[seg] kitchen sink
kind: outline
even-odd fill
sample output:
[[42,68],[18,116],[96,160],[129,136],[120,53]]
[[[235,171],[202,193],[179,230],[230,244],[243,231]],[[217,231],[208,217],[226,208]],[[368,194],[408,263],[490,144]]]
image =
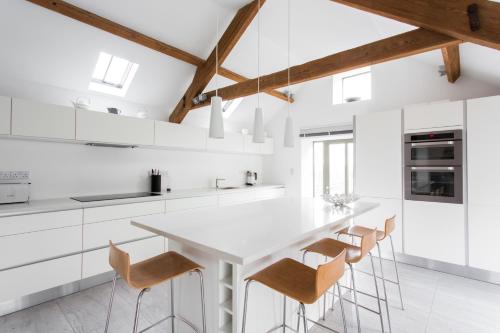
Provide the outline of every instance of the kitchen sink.
[[227,187],[219,187],[216,189],[222,190],[237,189],[242,188],[240,187],[229,186]]

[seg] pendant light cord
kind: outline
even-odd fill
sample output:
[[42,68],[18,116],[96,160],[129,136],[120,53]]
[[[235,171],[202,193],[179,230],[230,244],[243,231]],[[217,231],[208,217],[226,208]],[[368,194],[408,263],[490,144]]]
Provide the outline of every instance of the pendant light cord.
[[218,96],[218,73],[219,61],[218,56],[219,38],[219,14],[217,11],[216,22],[216,67],[215,76],[216,92],[216,96]]
[[288,65],[287,74],[288,91],[287,95],[288,109],[288,113],[290,113],[290,98],[291,94],[290,85],[290,43],[291,37],[290,39],[291,21],[291,9],[290,11],[291,4],[291,0],[288,0],[288,38],[287,45],[288,49],[287,54],[288,52],[287,61],[287,67]]
[[258,102],[258,107],[260,107],[260,38],[261,40],[260,31],[260,8],[261,10],[260,4],[260,0],[258,0],[258,4],[257,23],[258,27],[257,28],[258,37],[257,54],[257,59],[258,79],[257,84],[258,90],[257,94]]

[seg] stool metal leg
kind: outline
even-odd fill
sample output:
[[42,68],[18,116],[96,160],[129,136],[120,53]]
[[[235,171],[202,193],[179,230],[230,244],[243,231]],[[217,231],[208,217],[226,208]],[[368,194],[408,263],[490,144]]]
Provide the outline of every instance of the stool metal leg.
[[[323,296],[323,318],[322,318],[324,322],[326,319],[326,307],[327,297],[327,293],[325,292]],[[328,261],[328,257],[326,255],[324,259],[325,263]]]
[[[339,300],[341,311],[342,318],[343,322],[344,333],[347,333],[347,325],[346,320],[344,307],[342,293],[341,295],[340,285],[338,281],[336,284],[338,290],[339,296]],[[335,291],[335,285],[334,288],[333,295],[334,297]],[[333,308],[333,303],[332,305],[332,310]]]
[[393,259],[396,275],[397,283],[399,291],[400,300],[401,304],[401,309],[404,310],[404,305],[402,295],[400,282],[397,264],[395,254],[392,236],[393,235],[389,235],[390,242],[392,251]]
[[136,305],[136,309],[134,322],[133,333],[137,333],[138,332],[138,328],[140,311],[141,301],[144,294],[144,293],[149,291],[151,289],[147,288],[144,288],[146,289],[142,289],[138,296]]
[[283,333],[287,332],[286,331],[286,306],[287,298],[288,297],[284,296],[283,301]]
[[244,305],[243,309],[242,328],[242,333],[245,333],[246,323],[248,297],[248,292],[250,284],[253,281],[249,280],[246,283],[245,290]]
[[380,319],[381,326],[382,332],[385,332],[384,327],[384,325],[381,307],[381,302],[378,287],[376,273],[373,258],[373,257],[370,251],[369,254],[371,263],[374,281],[376,294],[377,297],[378,311]]
[[357,295],[355,279],[354,274],[354,269],[352,264],[349,264],[350,269],[351,273],[351,278],[353,289],[352,287],[354,297],[354,301],[355,305],[356,316],[358,328],[358,333],[361,333],[360,317],[359,312],[358,302]]
[[175,322],[174,318],[176,317],[175,313],[174,302],[174,282],[172,278],[170,281],[171,297],[170,295],[171,301],[171,314],[172,318],[171,323],[171,332],[174,333],[175,333]]
[[116,282],[118,277],[118,275],[116,272],[115,275],[113,279],[112,286],[111,294],[109,304],[108,306],[107,317],[104,333],[107,333],[108,331],[108,330],[110,319],[114,298],[116,286]]
[[380,244],[381,243],[377,242],[377,246],[379,258],[379,262],[381,273],[382,282],[384,295],[386,308],[387,314],[389,332],[393,332],[392,331],[389,308],[388,301],[385,278],[384,274],[382,258],[381,253]]
[[306,306],[302,303],[300,303],[300,307],[302,310],[303,317],[304,329],[304,333],[308,333],[308,328],[307,317],[305,307]]
[[206,333],[206,317],[205,304],[204,285],[203,272],[202,274],[201,270],[197,269],[196,272],[198,273],[200,282],[200,290],[201,300],[202,320],[202,332],[205,333]]

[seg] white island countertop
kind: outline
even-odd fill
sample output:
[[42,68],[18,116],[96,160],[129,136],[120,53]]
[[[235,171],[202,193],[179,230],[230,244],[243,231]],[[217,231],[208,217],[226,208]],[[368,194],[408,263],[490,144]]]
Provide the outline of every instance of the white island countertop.
[[341,208],[336,208],[326,203],[320,198],[279,198],[274,199],[225,207],[196,209],[196,210],[168,213],[164,215],[136,218],[131,221],[133,225],[176,241],[199,249],[222,260],[236,264],[245,265],[292,245],[300,242],[321,232],[342,226],[351,218],[378,207],[377,203],[359,201]]

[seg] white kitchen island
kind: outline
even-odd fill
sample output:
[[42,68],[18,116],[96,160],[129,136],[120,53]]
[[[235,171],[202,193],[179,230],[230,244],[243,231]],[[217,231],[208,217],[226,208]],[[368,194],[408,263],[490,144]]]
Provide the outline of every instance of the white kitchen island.
[[[279,198],[275,199],[218,208],[206,208],[133,219],[131,224],[165,237],[169,239],[169,249],[179,252],[204,266],[206,303],[207,309],[207,332],[240,332],[241,322],[243,303],[244,278],[284,257],[300,258],[300,248],[349,224],[352,218],[378,207],[377,203],[359,201],[346,207],[336,208],[319,198]],[[247,330],[250,333],[263,333],[282,321],[282,296],[258,284],[253,284],[250,290]],[[176,310],[201,328],[201,315],[198,284],[195,276],[181,278],[176,281]],[[289,324],[296,321],[295,311],[297,303],[290,301],[288,316]],[[318,316],[319,303],[308,308],[310,317]],[[179,332],[190,332],[184,327],[178,324]],[[316,264],[312,259],[309,264]]]

